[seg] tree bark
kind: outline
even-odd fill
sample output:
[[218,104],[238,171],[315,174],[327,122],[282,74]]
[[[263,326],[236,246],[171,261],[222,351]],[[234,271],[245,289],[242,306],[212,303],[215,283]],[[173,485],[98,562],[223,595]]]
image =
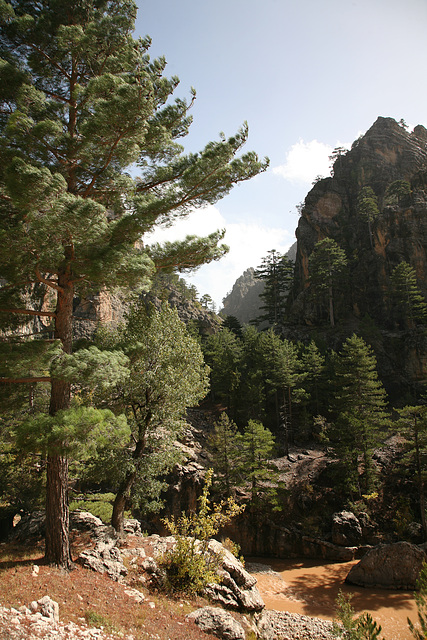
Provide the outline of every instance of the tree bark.
[[[61,453],[52,453],[48,455],[47,468],[46,505],[46,535],[45,558],[48,563],[67,569],[72,566],[69,539],[68,475],[68,458]],[[57,280],[60,287],[58,294],[55,327],[55,338],[60,339],[65,353],[72,353],[72,323],[74,288],[68,273],[62,273]],[[70,407],[71,387],[70,383],[53,378],[51,382],[51,393],[49,413],[52,417],[60,410],[66,410]]]
[[130,494],[131,490],[136,478],[136,472],[130,472],[126,477],[119,487],[113,505],[113,509],[111,521],[113,528],[117,531],[120,536],[122,536],[124,531],[124,514]]
[[68,461],[65,456],[57,455],[49,455],[47,461],[46,513],[46,537],[45,558],[47,562],[65,569],[69,569],[72,565],[69,541],[69,521],[68,498]]

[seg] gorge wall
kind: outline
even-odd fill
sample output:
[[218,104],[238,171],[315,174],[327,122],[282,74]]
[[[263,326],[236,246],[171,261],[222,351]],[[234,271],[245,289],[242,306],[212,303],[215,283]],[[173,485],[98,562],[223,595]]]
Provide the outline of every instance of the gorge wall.
[[[401,392],[402,386],[410,390],[424,383],[427,377],[427,343],[424,326],[416,326],[408,322],[405,326],[396,322],[390,290],[390,277],[393,269],[401,262],[405,261],[415,268],[419,290],[427,298],[427,129],[419,125],[411,132],[391,118],[379,117],[365,135],[353,143],[351,150],[337,157],[331,177],[319,180],[306,197],[297,229],[297,250],[289,332],[291,337],[306,338],[315,330],[319,331],[332,348],[339,348],[342,340],[353,332],[365,333],[377,356],[380,374],[389,391]],[[320,328],[310,289],[309,259],[317,242],[327,237],[332,238],[345,251],[348,262],[348,273],[345,285],[336,302],[338,323],[336,327],[328,329],[327,322]],[[379,214],[372,223],[370,234],[367,223],[358,212],[358,199],[362,187],[371,186],[377,198]],[[388,197],[387,188],[397,180],[408,182],[411,190],[405,197]]]

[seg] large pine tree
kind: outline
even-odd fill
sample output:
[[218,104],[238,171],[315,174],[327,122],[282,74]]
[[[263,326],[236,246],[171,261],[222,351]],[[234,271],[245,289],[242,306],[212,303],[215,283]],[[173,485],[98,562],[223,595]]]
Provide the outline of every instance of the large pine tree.
[[[372,490],[373,483],[372,460],[372,449],[379,444],[382,433],[389,424],[389,416],[387,410],[387,395],[376,370],[376,358],[371,349],[360,336],[354,334],[345,341],[338,358],[336,383],[335,408],[339,414],[331,431],[332,443],[339,457],[344,464],[347,486],[351,492],[357,491],[361,495],[361,488],[367,493]],[[363,487],[359,482],[359,461],[361,457],[363,468]]]
[[[221,257],[225,249],[219,246],[220,232],[203,241],[192,239],[150,252],[141,241],[142,235],[157,225],[186,214],[189,209],[217,201],[236,183],[254,176],[267,166],[252,152],[236,157],[247,137],[246,125],[232,138],[209,143],[201,153],[185,155],[178,140],[187,134],[191,120],[188,111],[192,101],[171,98],[179,79],[164,77],[165,59],[149,60],[149,39],[133,39],[136,7],[132,0],[0,0],[0,237],[3,250],[0,257],[0,307],[3,326],[11,326],[10,318],[40,316],[51,320],[53,335],[66,355],[72,351],[74,297],[93,289],[145,285],[157,266],[168,269],[180,264],[187,268]],[[48,455],[46,515],[47,519],[46,560],[67,568],[70,564],[67,493],[68,461],[60,447]],[[58,377],[43,375],[51,386],[49,414],[53,417],[71,407],[71,382]],[[134,180],[128,170],[131,165],[139,166],[140,176]],[[11,375],[11,379],[25,381],[25,376]],[[45,302],[41,310],[40,293]]]

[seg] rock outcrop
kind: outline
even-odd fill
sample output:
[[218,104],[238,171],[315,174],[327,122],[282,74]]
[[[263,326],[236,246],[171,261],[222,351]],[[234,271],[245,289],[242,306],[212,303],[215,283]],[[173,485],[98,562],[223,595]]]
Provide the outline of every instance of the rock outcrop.
[[[351,150],[337,158],[333,167],[333,176],[317,182],[306,197],[297,229],[297,250],[291,319],[295,328],[293,337],[304,338],[304,327],[322,326],[330,347],[339,348],[343,339],[355,331],[369,318],[377,327],[369,337],[377,356],[380,376],[390,391],[425,381],[427,369],[427,340],[421,326],[417,328],[412,322],[399,320],[390,293],[391,288],[390,277],[393,270],[403,260],[415,269],[420,291],[427,298],[427,130],[419,124],[411,133],[391,118],[379,117],[365,135],[354,143]],[[348,260],[348,276],[336,299],[335,312],[340,328],[327,332],[327,307],[322,318],[311,294],[309,276],[309,259],[317,242],[326,237],[333,239],[344,250]],[[372,220],[370,230],[367,221],[359,214],[358,199],[363,187],[372,187],[378,203],[378,215]],[[409,190],[406,195],[390,197],[389,186],[397,181],[403,181]]]
[[422,565],[426,560],[426,554],[420,547],[407,542],[399,542],[393,544],[379,545],[369,550],[357,565],[353,566],[346,578],[346,582],[359,586],[368,587],[378,587],[388,589],[414,590]]
[[197,610],[186,616],[195,622],[201,630],[214,635],[225,640],[245,640],[246,636],[245,632],[242,626],[230,613],[219,608],[207,606]]
[[332,542],[337,545],[348,546],[356,546],[360,544],[362,540],[362,528],[360,523],[356,516],[352,512],[346,511],[341,511],[341,512],[333,514],[332,521]]

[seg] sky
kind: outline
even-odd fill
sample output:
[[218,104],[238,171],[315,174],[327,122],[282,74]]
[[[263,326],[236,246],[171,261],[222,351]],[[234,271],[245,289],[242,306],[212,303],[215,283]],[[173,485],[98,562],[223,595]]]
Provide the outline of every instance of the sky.
[[195,285],[200,295],[209,294],[218,308],[238,277],[249,267],[257,267],[270,249],[285,253],[294,242],[298,218],[296,206],[303,201],[316,177],[329,175],[330,165],[328,157],[336,146],[348,147],[373,124],[379,115],[405,121],[411,129],[418,124],[427,124],[427,0],[137,0],[138,12],[135,35],[152,37],[150,54],[153,58],[163,55],[167,60],[166,76],[179,76],[180,84],[174,95],[190,99],[190,87],[196,88],[197,98],[192,110],[193,122],[188,136],[181,141],[187,152],[201,151],[207,142],[218,139],[220,132],[231,137],[246,120],[249,126],[249,139],[243,151],[253,150],[270,160],[269,171],[236,186],[228,195],[213,206],[191,213],[187,219],[168,229],[158,231],[146,241],[179,240],[188,234],[205,235],[217,229],[227,229],[224,241],[230,248],[229,254],[221,260],[201,267],[185,279]]

